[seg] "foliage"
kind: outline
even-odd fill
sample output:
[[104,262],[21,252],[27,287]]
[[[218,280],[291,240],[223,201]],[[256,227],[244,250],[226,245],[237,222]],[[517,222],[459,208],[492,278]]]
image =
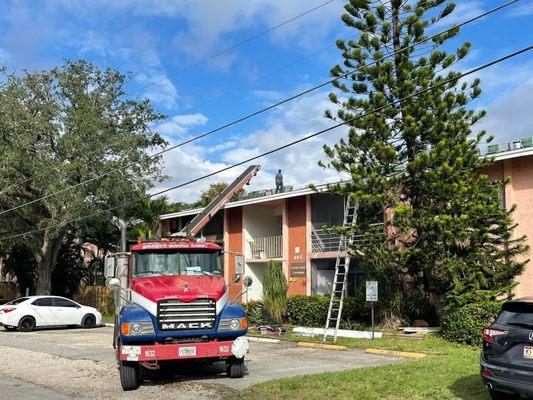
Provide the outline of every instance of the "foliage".
[[274,261],[272,261],[267,264],[263,280],[263,305],[266,312],[272,319],[274,323],[280,324],[282,322],[287,310],[287,300],[288,284],[284,273],[280,264]]
[[[36,291],[40,294],[50,293],[51,278],[64,237],[76,227],[69,222],[85,215],[117,206],[125,202],[141,199],[154,182],[163,178],[160,173],[161,157],[148,157],[166,143],[151,127],[164,117],[155,111],[148,100],[136,100],[125,97],[125,88],[128,78],[116,70],[109,68],[102,69],[83,61],[66,61],[64,65],[48,70],[34,72],[26,71],[18,75],[4,71],[0,84],[0,157],[3,162],[0,172],[0,210],[6,210],[46,196],[45,201],[37,201],[14,212],[6,213],[0,217],[0,235],[4,236],[37,229],[48,228],[17,241],[30,248],[37,263]],[[101,223],[111,220],[111,213],[103,213],[98,216]],[[52,194],[71,185],[78,185],[75,189],[64,191],[57,195]],[[80,185],[82,181],[102,175],[103,177]],[[124,210],[117,207],[114,212],[123,217]],[[3,241],[0,245],[8,249],[13,244]],[[112,172],[121,167],[120,173]]]
[[488,301],[484,300],[460,306],[448,306],[445,310],[445,316],[443,325],[442,336],[446,339],[450,341],[472,345],[479,345],[481,341],[481,330],[492,322],[499,313],[501,309],[501,302],[495,301]]
[[437,312],[435,305],[431,303],[428,297],[421,293],[417,293],[404,300],[402,305],[405,322],[411,325],[416,320],[424,320],[431,326],[436,326],[439,322]]
[[[491,182],[482,171],[492,160],[480,156],[479,145],[492,139],[483,131],[475,136],[471,129],[486,113],[467,108],[469,102],[478,98],[481,92],[479,78],[466,83],[451,68],[469,54],[471,43],[465,43],[450,54],[441,47],[459,34],[459,27],[428,41],[422,54],[415,44],[427,38],[426,32],[445,22],[456,6],[443,0],[412,3],[396,0],[387,3],[352,0],[345,6],[344,24],[360,33],[357,39],[336,41],[345,63],[331,69],[332,76],[341,78],[334,83],[337,92],[329,95],[335,110],[325,112],[326,118],[349,125],[348,135],[333,146],[323,146],[328,161],[319,164],[351,177],[348,181],[329,186],[334,193],[350,196],[363,209],[377,209],[385,224],[377,231],[365,217],[354,224],[354,232],[364,233],[365,240],[354,240],[352,252],[364,258],[370,275],[382,284],[381,315],[392,328],[398,326],[404,318],[402,304],[413,293],[422,292],[440,297],[446,294],[449,303],[471,296],[492,299],[510,293],[525,264],[517,256],[525,253],[524,237],[513,238],[512,208],[506,211],[497,195],[506,181]],[[419,96],[415,93],[433,87]]]
[[[228,184],[226,183],[214,183],[209,186],[209,189],[201,193],[200,198],[195,204],[196,207],[205,207],[217,196],[225,189],[227,188]],[[240,189],[231,199],[233,201],[237,200],[242,197],[245,193],[244,189]]]
[[251,301],[243,305],[248,320],[251,325],[259,326],[264,325],[269,325],[273,324],[273,320],[271,316],[267,313],[262,302],[256,301]]
[[57,265],[52,274],[52,293],[56,295],[63,296],[69,298],[73,298],[82,280],[87,274],[88,265],[84,262],[83,251],[83,247],[78,241],[71,241],[62,244],[58,257]]
[[[313,295],[309,296],[301,295],[294,295],[289,297],[287,308],[287,320],[289,324],[294,326],[317,327],[321,327],[325,326],[329,302],[329,297],[321,295]],[[344,302],[341,323],[341,328],[346,329],[362,328],[370,323],[370,312],[368,307],[365,302],[364,296],[358,295],[351,297],[345,297]]]
[[7,248],[5,247],[1,254],[4,272],[14,275],[16,278],[17,284],[21,293],[25,294],[27,289],[29,289],[29,293],[34,293],[35,283],[36,262],[34,257],[30,248],[22,243],[23,244],[15,244]]

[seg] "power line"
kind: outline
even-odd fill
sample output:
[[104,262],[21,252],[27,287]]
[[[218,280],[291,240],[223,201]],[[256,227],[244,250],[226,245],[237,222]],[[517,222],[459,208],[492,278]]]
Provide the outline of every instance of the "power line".
[[[360,69],[358,68],[346,72],[332,79],[305,90],[254,112],[243,116],[237,119],[206,132],[169,147],[149,156],[148,158],[154,158],[180,147],[211,135],[217,132],[238,124],[277,107],[317,90],[341,79]],[[520,0],[512,0],[452,27],[403,48],[399,49],[376,60],[366,65],[365,68],[385,60],[389,57],[402,53],[421,44],[426,43],[435,38],[457,29],[465,25],[473,22],[519,1]],[[0,211],[0,216],[5,214],[39,202],[94,181],[105,177],[113,173],[122,171],[129,166],[134,164],[128,164],[112,169],[104,173],[81,181],[73,185],[70,185],[64,188],[41,197],[5,210]]]
[[[245,39],[231,46],[210,55],[198,61],[188,65],[173,73],[169,74],[162,78],[134,90],[130,94],[136,94],[152,86],[159,84],[169,78],[180,74],[186,71],[194,68],[206,62],[231,51],[260,37],[267,35],[267,34],[301,18],[327,5],[336,1],[337,0],[328,0],[291,18],[269,28]],[[35,177],[28,177],[17,184],[22,185],[37,178]],[[0,191],[0,195],[8,190],[5,188]],[[46,175],[40,173],[39,177]],[[370,3],[375,4],[377,0]]]
[[257,34],[249,37],[233,45],[196,62],[185,67],[173,73],[139,88],[131,93],[137,93],[162,82],[169,78],[177,75],[183,72],[193,68],[217,57],[233,50],[236,48],[248,43],[273,31],[298,19],[323,7],[337,0],[328,0],[291,18]]
[[[268,151],[239,162],[220,169],[216,171],[174,186],[149,195],[147,196],[150,198],[164,194],[177,189],[191,184],[253,161],[277,152],[313,138],[340,127],[351,123],[359,119],[380,111],[388,107],[396,105],[404,101],[418,96],[427,92],[457,81],[465,77],[524,53],[533,49],[532,45],[492,61],[469,71],[443,81],[437,84],[404,97],[393,101],[369,111],[358,115],[353,118],[324,129]],[[115,210],[124,206],[137,203],[140,200],[131,200],[116,206],[54,225],[22,233],[1,237],[0,241],[26,236],[46,230],[63,226],[80,221]]]

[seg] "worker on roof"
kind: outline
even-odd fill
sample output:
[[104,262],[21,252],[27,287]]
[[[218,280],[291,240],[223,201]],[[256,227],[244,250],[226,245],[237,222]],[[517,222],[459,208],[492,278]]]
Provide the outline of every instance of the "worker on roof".
[[278,172],[275,177],[276,191],[274,192],[279,193],[283,191],[283,176],[281,172],[281,169],[279,169]]

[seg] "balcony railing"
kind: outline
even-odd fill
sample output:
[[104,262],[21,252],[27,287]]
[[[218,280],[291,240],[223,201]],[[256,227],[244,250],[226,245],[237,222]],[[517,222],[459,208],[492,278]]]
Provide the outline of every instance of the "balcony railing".
[[[314,253],[337,252],[339,249],[339,245],[341,238],[341,234],[334,232],[329,233],[323,229],[316,229],[313,227],[311,232],[312,252]],[[356,234],[353,238],[355,243],[362,243],[368,240],[364,234]],[[382,229],[383,224],[381,223],[371,225],[371,229]],[[345,247],[346,243],[342,246]]]
[[249,241],[251,252],[252,259],[266,259],[281,258],[283,253],[283,245],[282,236],[281,235],[277,236],[263,237],[252,239],[254,240]]

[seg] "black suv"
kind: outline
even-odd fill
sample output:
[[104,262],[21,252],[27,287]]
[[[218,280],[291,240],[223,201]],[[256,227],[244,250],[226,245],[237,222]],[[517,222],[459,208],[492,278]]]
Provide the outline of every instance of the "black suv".
[[483,347],[480,360],[481,368],[481,376],[493,399],[519,399],[520,395],[533,396],[533,296],[510,301],[503,304],[501,313],[493,324],[483,329]]

